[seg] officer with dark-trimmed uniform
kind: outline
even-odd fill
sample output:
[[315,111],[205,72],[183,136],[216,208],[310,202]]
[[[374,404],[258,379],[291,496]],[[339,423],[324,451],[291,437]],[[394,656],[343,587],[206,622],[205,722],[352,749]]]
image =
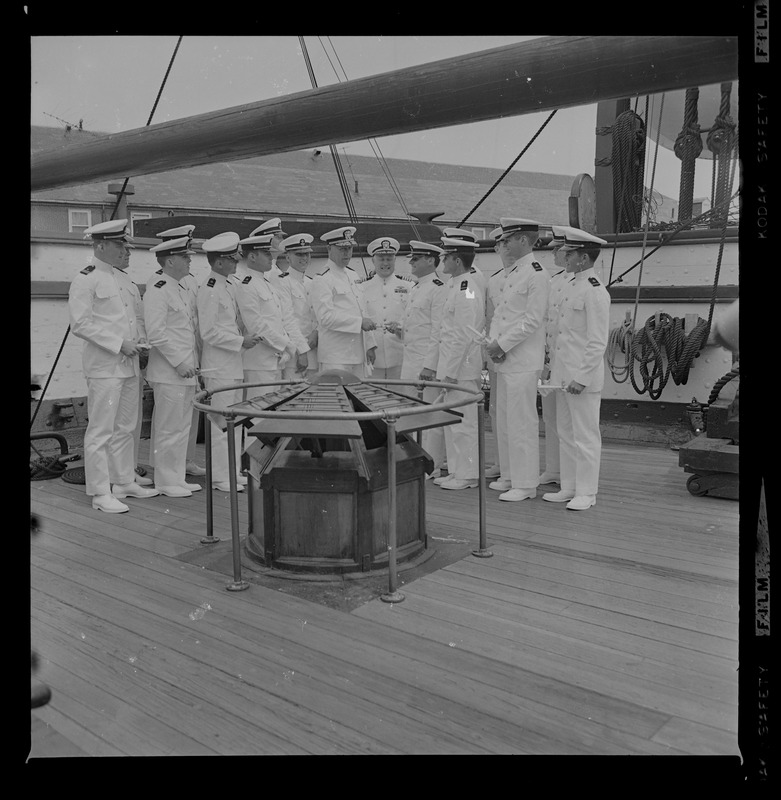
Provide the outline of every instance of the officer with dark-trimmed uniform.
[[193,294],[186,284],[192,251],[190,236],[167,240],[151,249],[161,267],[161,272],[145,292],[143,300],[146,329],[151,346],[147,368],[147,379],[153,390],[155,407],[152,422],[155,486],[161,494],[173,497],[190,497],[193,492],[202,490],[200,484],[185,482],[188,443],[193,419],[193,401],[197,386],[199,363],[197,328],[197,314]]
[[601,396],[604,380],[604,354],[608,344],[610,295],[595,273],[594,264],[605,241],[582,230],[572,228],[566,231],[562,249],[566,255],[566,270],[569,277],[559,310],[551,368],[550,383],[564,387],[557,399],[557,427],[560,443],[561,491],[542,495],[544,500],[551,502],[566,502],[568,510],[585,510],[596,504],[601,456],[600,412]]
[[79,272],[71,283],[68,300],[71,330],[75,336],[84,340],[83,367],[88,393],[87,398],[89,419],[84,438],[86,494],[92,497],[92,508],[109,513],[125,513],[130,508],[119,500],[127,497],[146,498],[158,495],[158,491],[136,484],[134,434],[138,417],[140,372],[139,355],[146,338],[141,297],[138,288],[124,271],[129,262],[129,250],[132,246],[127,230],[127,219],[120,219],[97,224],[85,230],[84,235],[92,240],[93,254],[92,263]]
[[[311,262],[313,236],[308,233],[298,233],[289,236],[280,242],[279,248],[287,258],[289,266],[288,275],[288,287],[294,316],[301,334],[310,348],[305,354],[307,361],[306,370],[301,374],[310,376],[316,373],[318,368],[317,345],[318,336],[317,323],[311,303],[310,294],[313,278],[306,274]],[[292,380],[294,365],[288,365],[283,371],[283,378]]]

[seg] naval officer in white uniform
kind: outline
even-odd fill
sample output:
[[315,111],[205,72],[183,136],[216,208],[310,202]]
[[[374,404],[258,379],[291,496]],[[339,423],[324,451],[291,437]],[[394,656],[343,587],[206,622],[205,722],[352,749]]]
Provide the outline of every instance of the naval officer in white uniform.
[[[268,383],[282,380],[282,368],[289,360],[296,364],[296,347],[286,326],[283,302],[268,276],[272,268],[272,234],[250,237],[240,240],[241,252],[246,262],[247,273],[236,285],[236,299],[244,330],[260,338],[256,345],[242,352],[244,383]],[[272,391],[274,387],[258,387],[244,390],[250,396]],[[308,345],[304,342],[297,346],[308,349]]]
[[[565,252],[561,249],[565,239],[565,233],[569,226],[554,226],[552,227],[553,239],[553,262],[548,271],[550,277],[548,303],[545,320],[546,339],[545,350],[545,366],[541,375],[541,383],[549,384],[551,355],[554,351],[559,308],[565,287],[569,278],[566,271]],[[560,484],[560,444],[557,431],[557,418],[556,414],[558,391],[543,391],[541,395],[542,416],[545,434],[544,458],[545,468],[539,479],[540,484]]]
[[[313,278],[306,273],[311,263],[313,235],[306,233],[300,233],[289,236],[279,243],[280,248],[287,258],[289,266],[287,287],[289,291],[294,316],[299,330],[304,338],[309,349],[305,353],[307,360],[307,366],[303,373],[304,377],[316,374],[318,368],[317,345],[318,336],[317,323],[311,303],[310,294]],[[288,364],[283,371],[283,376],[287,381],[295,378],[292,366]]]
[[143,299],[145,323],[151,346],[146,376],[153,390],[155,407],[152,422],[152,438],[154,445],[155,486],[161,494],[172,497],[190,497],[193,492],[202,490],[201,484],[185,482],[188,443],[193,419],[193,399],[196,391],[199,362],[197,334],[197,312],[195,298],[186,284],[192,252],[190,236],[165,241],[151,249],[161,267],[161,272],[146,290]]
[[544,268],[534,258],[533,247],[539,237],[539,223],[529,219],[502,218],[499,246],[510,254],[501,274],[492,278],[498,291],[492,302],[494,307],[486,350],[488,356],[494,363],[496,374],[496,432],[501,476],[489,487],[502,492],[499,500],[515,502],[535,498],[539,479],[539,422],[536,403],[537,381],[544,364],[545,331],[544,318],[547,306],[549,277]]
[[365,303],[366,314],[376,323],[375,339],[377,347],[372,378],[400,379],[403,356],[403,346],[395,333],[403,317],[412,283],[395,275],[395,266],[396,256],[400,248],[399,242],[395,238],[388,236],[382,236],[371,242],[367,247],[367,252],[373,260],[374,274],[360,284]]
[[[485,299],[482,282],[470,272],[478,244],[459,238],[442,237],[443,259],[443,271],[449,277],[447,298],[444,305],[441,325],[437,380],[454,384],[454,389],[446,391],[446,401],[475,396],[458,391],[458,387],[479,390],[482,370],[482,348],[471,329],[480,331],[484,328]],[[462,422],[444,427],[444,433],[449,476],[433,479],[442,489],[457,490],[478,487],[479,477],[477,405],[473,402],[457,409],[463,416]]]
[[361,378],[371,371],[375,356],[376,344],[373,332],[376,327],[375,321],[367,315],[361,290],[353,272],[348,265],[353,253],[355,226],[346,226],[325,233],[320,237],[328,246],[328,260],[323,271],[314,279],[310,295],[313,309],[318,325],[318,349],[319,371],[334,370],[344,370]]
[[85,238],[92,238],[93,261],[74,277],[69,292],[70,327],[74,335],[84,340],[82,360],[86,382],[89,420],[84,438],[84,457],[87,495],[92,497],[92,508],[109,513],[126,513],[130,508],[119,500],[128,497],[148,498],[158,495],[157,491],[135,483],[135,457],[134,434],[138,417],[140,370],[138,345],[146,340],[142,303],[138,288],[124,271],[129,262],[130,238],[127,233],[127,219],[100,223],[85,230]]
[[[440,279],[436,271],[444,251],[440,246],[411,239],[410,244],[409,264],[412,276],[417,279],[410,290],[401,326],[395,327],[396,334],[403,343],[403,358],[400,378],[404,380],[436,380],[439,359],[440,329],[445,302],[448,294],[444,281]],[[439,477],[445,458],[444,432],[442,426],[423,431],[422,446],[434,461],[434,469],[430,477]],[[421,398],[426,402],[434,402],[441,392],[438,387],[426,387]]]
[[[202,342],[201,369],[206,391],[220,386],[243,383],[242,351],[255,346],[260,340],[259,334],[253,332],[243,333],[235,294],[237,288],[233,279],[239,257],[239,235],[234,232],[225,232],[205,241],[202,246],[212,270],[199,288],[197,298],[198,322]],[[213,489],[230,492],[227,436],[216,420],[210,417],[211,433],[211,454]],[[216,406],[227,407],[242,400],[241,388],[215,394],[211,400]],[[241,426],[234,426],[237,489],[241,492],[248,479],[240,474],[240,440]]]
[[551,502],[567,502],[567,510],[585,510],[596,504],[601,456],[601,437],[599,423],[601,396],[604,380],[604,354],[608,343],[610,295],[595,273],[594,264],[605,241],[591,234],[574,228],[566,231],[563,249],[566,255],[566,271],[569,277],[559,309],[555,345],[551,366],[551,384],[564,386],[557,399],[557,426],[560,443],[561,491],[542,495],[544,500]]

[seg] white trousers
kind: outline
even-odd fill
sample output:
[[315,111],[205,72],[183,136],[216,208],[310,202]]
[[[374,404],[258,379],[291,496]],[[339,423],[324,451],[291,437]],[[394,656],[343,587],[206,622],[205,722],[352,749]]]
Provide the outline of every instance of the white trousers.
[[538,372],[507,373],[496,371],[496,433],[501,479],[511,481],[512,488],[532,490],[539,485],[539,421],[536,406],[536,391]]
[[[478,479],[480,474],[479,464],[477,406],[474,402],[453,410],[463,414],[462,422],[444,427],[445,446],[448,468],[448,473],[458,480],[469,479]],[[456,389],[447,390],[444,401],[449,402],[475,396]],[[458,381],[457,386],[475,390],[479,389],[479,380]]]
[[557,390],[541,393],[542,416],[544,424],[545,440],[545,472],[555,476],[560,476],[560,444],[557,429],[557,399],[562,393]]
[[566,392],[561,392],[557,401],[557,430],[560,441],[560,483],[562,491],[573,492],[577,495],[597,495],[601,455],[601,436],[599,424],[601,392],[586,392],[576,395]]
[[152,423],[152,444],[149,452],[154,454],[155,486],[183,486],[186,481],[185,475],[188,443],[192,426],[192,404],[196,389],[195,385],[182,385],[152,382],[155,406]]
[[[193,408],[191,416],[190,432],[188,438],[186,457],[187,462],[194,461],[196,455],[197,437],[200,420],[200,410]],[[140,383],[140,392],[138,422],[136,427],[135,436],[135,463],[139,464],[139,449],[141,434],[143,415],[142,403],[143,399],[143,380]],[[149,453],[147,462],[150,467],[154,467],[154,433],[156,400],[153,406],[151,419]]]
[[[422,431],[421,446],[430,456],[434,463],[434,473],[441,469],[445,461],[445,450],[444,427],[439,427]],[[407,360],[402,366],[399,379],[414,381],[419,378],[422,368],[420,364]],[[436,387],[425,387],[421,398],[424,402],[433,403],[437,398],[442,390]],[[417,389],[413,386],[398,387],[404,394],[417,395]]]
[[334,370],[342,370],[353,374],[359,378],[365,378],[365,369],[363,363],[357,364],[348,364],[324,362],[319,362],[319,372]]
[[86,494],[91,496],[110,494],[112,484],[128,484],[135,481],[135,446],[134,435],[138,417],[139,389],[139,376],[124,378],[87,378],[88,423],[84,438],[84,459],[86,483]]
[[[207,416],[211,433],[211,452],[212,482],[228,484],[229,479],[227,431],[223,431],[217,422]],[[211,400],[214,405],[223,408],[242,401],[242,388],[220,392],[212,396]],[[241,452],[241,433],[243,429],[240,425],[234,425],[235,445],[235,467],[237,476],[240,470]],[[205,389],[210,390],[219,386],[226,386],[240,383],[240,381],[234,381],[224,378],[204,378]],[[219,419],[224,425],[224,418]]]

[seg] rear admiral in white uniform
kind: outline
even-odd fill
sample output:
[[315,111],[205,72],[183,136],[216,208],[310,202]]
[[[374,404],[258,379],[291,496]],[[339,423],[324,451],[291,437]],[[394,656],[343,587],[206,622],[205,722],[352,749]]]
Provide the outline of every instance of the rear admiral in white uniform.
[[146,498],[158,495],[157,491],[135,483],[135,457],[134,434],[138,417],[140,370],[138,345],[146,340],[142,303],[138,288],[124,271],[129,263],[130,238],[127,233],[127,220],[121,219],[97,224],[85,230],[85,238],[92,238],[93,260],[72,281],[69,292],[70,327],[74,335],[84,340],[82,363],[86,381],[89,420],[84,438],[84,457],[87,495],[92,497],[92,508],[109,513],[126,513],[130,508],[119,500],[128,497]]
[[353,253],[355,226],[346,226],[325,233],[320,237],[328,246],[328,260],[323,271],[314,278],[310,296],[318,327],[318,349],[319,371],[334,370],[344,370],[361,378],[371,371],[375,356],[376,344],[373,332],[377,325],[366,313],[362,292],[352,269],[348,265]]
[[400,379],[403,356],[403,346],[394,332],[403,319],[409,292],[413,285],[411,281],[403,279],[394,274],[396,255],[400,248],[399,242],[394,237],[386,236],[375,239],[367,247],[367,252],[372,259],[375,274],[361,283],[366,313],[376,324],[375,338],[377,347],[372,378]]
[[535,498],[539,479],[539,422],[536,403],[537,381],[544,364],[545,331],[544,319],[547,306],[549,278],[547,272],[535,259],[533,247],[539,237],[539,224],[531,219],[502,218],[499,246],[510,253],[502,273],[491,278],[498,290],[492,301],[494,307],[486,351],[494,363],[496,374],[496,434],[501,476],[489,487],[502,492],[500,500],[512,502]]
[[151,347],[147,369],[147,379],[154,392],[154,411],[152,423],[152,439],[154,443],[155,486],[161,494],[173,497],[188,497],[202,488],[199,484],[185,482],[187,451],[193,419],[193,399],[196,391],[199,362],[197,335],[197,313],[194,295],[186,284],[192,252],[190,236],[162,242],[151,249],[161,267],[161,272],[145,292],[143,302],[146,328]]
[[594,266],[604,240],[578,229],[566,230],[563,250],[566,255],[566,271],[569,277],[560,305],[551,368],[550,384],[565,386],[557,399],[557,428],[560,441],[561,491],[543,495],[543,499],[552,502],[567,502],[567,510],[585,510],[596,504],[601,456],[601,437],[599,423],[601,396],[604,380],[604,354],[608,343],[610,295],[595,273]]
[[[485,300],[482,281],[474,277],[470,270],[478,243],[444,237],[440,240],[444,251],[443,270],[449,277],[447,298],[444,305],[441,325],[437,380],[454,384],[454,389],[448,390],[445,400],[453,400],[474,396],[458,391],[458,387],[479,390],[482,370],[482,350],[470,328],[480,331],[484,327]],[[478,450],[477,407],[474,402],[457,409],[463,416],[462,422],[445,427],[444,434],[449,475],[443,478],[435,478],[433,482],[444,489],[457,490],[477,487],[480,480]]]
[[[226,232],[213,237],[201,244],[211,268],[209,275],[199,288],[197,298],[198,321],[202,343],[201,367],[205,390],[211,390],[219,386],[243,383],[242,351],[255,346],[260,339],[256,333],[242,333],[238,307],[235,299],[236,287],[233,277],[239,257],[239,235],[234,232]],[[220,491],[230,491],[227,436],[216,420],[209,417],[211,428],[211,456],[213,487]],[[236,389],[218,393],[212,397],[213,404],[223,408],[242,401],[242,389]],[[240,441],[241,425],[234,428],[238,490],[242,491],[248,479],[240,474]]]

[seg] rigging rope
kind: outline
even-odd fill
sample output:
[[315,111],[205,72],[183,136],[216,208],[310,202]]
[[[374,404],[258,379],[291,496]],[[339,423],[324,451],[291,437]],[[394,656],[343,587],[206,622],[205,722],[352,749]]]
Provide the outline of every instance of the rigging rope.
[[681,167],[679,197],[679,220],[691,218],[693,207],[693,195],[696,160],[702,152],[701,130],[698,121],[698,108],[699,88],[688,88],[685,95],[684,118],[682,128],[677,137],[674,146],[675,155],[681,160]]
[[[349,191],[349,187],[338,152],[332,143],[329,147],[337,176],[346,206],[350,222],[357,227],[357,213]],[[317,88],[317,83],[313,68],[303,36],[298,36],[309,77],[313,88]],[[360,255],[361,260],[365,275],[368,277],[369,273],[362,255]]]
[[[399,187],[392,175],[390,169],[377,141],[370,136],[367,140],[399,204],[411,227],[416,238],[420,239],[420,234],[406,204]],[[338,81],[341,82],[342,78],[334,65],[321,37],[317,37]],[[325,36],[341,69],[344,81],[349,79],[330,37]]]
[[[32,428],[59,360],[61,354],[70,332],[70,325],[68,325],[57,354],[49,373],[46,383],[41,393],[30,423],[30,430]],[[175,58],[182,40],[184,36],[179,36],[164,77],[146,124],[146,127],[150,125],[172,67]],[[110,220],[114,219],[128,183],[130,177],[126,177],[120,192],[117,196],[117,200],[111,215]]]
[[641,225],[641,213],[643,194],[643,161],[645,149],[645,121],[634,111],[628,110],[619,115],[614,122],[612,128],[613,133],[612,168],[614,198],[618,198],[618,216],[616,222],[616,233],[636,230]]
[[539,129],[520,153],[471,210],[467,214],[461,221],[457,227],[462,227],[464,224],[488,197],[505,177],[525,153],[548,124],[556,113],[558,109],[554,109],[543,123]]

